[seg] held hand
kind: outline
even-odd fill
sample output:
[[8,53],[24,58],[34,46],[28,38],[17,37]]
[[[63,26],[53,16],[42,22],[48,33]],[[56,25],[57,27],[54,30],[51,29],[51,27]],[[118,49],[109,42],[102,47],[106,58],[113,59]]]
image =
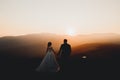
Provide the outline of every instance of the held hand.
[[58,73],[60,71],[60,67],[58,67],[57,70]]
[[60,54],[57,54],[57,57],[60,58]]

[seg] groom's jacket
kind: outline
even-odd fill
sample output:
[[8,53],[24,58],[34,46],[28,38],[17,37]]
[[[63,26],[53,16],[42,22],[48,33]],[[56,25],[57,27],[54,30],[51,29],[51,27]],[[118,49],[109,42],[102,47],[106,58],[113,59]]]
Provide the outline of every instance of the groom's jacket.
[[70,56],[71,52],[71,46],[68,44],[62,44],[60,48],[60,52],[59,50],[61,57],[66,57]]

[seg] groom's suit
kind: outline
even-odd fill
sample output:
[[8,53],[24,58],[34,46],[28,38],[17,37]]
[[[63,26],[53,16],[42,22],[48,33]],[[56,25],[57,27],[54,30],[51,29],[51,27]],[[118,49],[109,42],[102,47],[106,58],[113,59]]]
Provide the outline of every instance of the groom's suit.
[[63,58],[68,58],[70,56],[71,52],[71,46],[67,43],[65,43],[61,45],[59,52],[60,57]]

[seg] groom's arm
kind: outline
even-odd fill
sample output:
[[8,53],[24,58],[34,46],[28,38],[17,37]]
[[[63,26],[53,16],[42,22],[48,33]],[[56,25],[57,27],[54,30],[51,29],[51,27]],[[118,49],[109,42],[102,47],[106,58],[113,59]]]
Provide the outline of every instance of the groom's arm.
[[59,56],[61,54],[62,46],[61,44],[58,54]]
[[55,54],[56,54],[55,50],[52,48],[51,48],[54,53]]
[[70,54],[72,52],[71,45],[70,46]]

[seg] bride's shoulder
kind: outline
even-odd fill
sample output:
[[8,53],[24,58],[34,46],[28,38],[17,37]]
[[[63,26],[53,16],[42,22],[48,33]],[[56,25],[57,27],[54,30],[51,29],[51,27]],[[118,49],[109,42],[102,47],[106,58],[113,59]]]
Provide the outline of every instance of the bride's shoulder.
[[49,49],[53,49],[53,47],[49,47]]
[[53,50],[53,47],[49,47],[48,50],[51,50],[49,51]]

